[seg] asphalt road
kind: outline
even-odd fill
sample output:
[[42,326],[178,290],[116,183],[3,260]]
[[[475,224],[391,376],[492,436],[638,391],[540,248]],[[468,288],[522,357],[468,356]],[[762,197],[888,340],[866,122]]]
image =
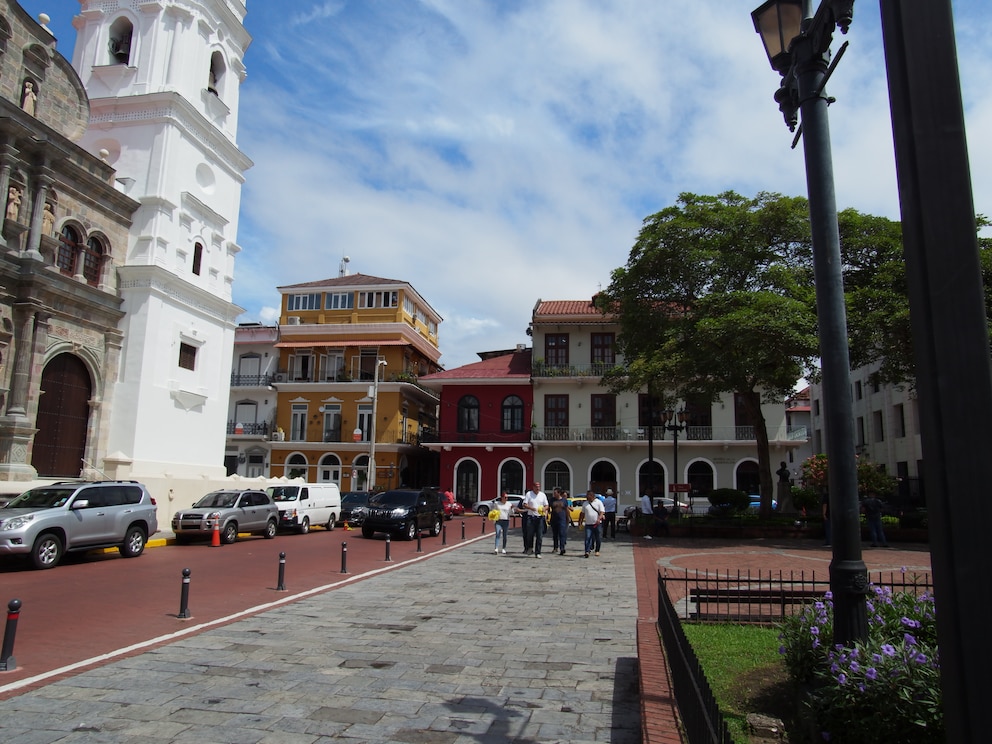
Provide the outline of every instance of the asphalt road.
[[[281,533],[274,540],[245,536],[232,545],[211,548],[209,541],[184,545],[151,545],[136,559],[122,559],[116,550],[67,555],[56,569],[35,571],[26,558],[0,560],[0,603],[4,610],[11,599],[22,600],[14,648],[15,670],[0,673],[0,699],[35,685],[4,691],[12,685],[46,674],[37,684],[63,676],[52,672],[69,667],[66,672],[106,660],[108,655],[133,653],[171,640],[209,624],[222,624],[305,593],[355,580],[372,572],[380,572],[445,549],[442,536],[432,537],[423,532],[419,554],[417,541],[390,540],[387,563],[385,535],[364,539],[359,530],[326,530],[315,528],[307,535]],[[461,543],[463,523],[466,539],[480,537],[483,520],[473,516],[446,522],[446,541],[449,548]],[[188,618],[179,618],[184,569],[189,568]],[[278,590],[280,553],[285,553],[284,591]],[[492,535],[492,525],[486,525],[487,534]]]

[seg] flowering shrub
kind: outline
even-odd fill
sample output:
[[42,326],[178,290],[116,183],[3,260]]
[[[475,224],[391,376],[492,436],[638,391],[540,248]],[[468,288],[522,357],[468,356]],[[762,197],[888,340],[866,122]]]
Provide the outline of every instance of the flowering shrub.
[[832,644],[832,599],[830,593],[782,623],[780,650],[791,678],[796,682],[808,685],[811,691],[806,702],[810,715],[825,741],[859,744],[878,741],[882,731],[886,741],[909,743],[944,742],[943,713],[941,701],[934,601],[931,594],[893,593],[888,588],[872,586],[867,602],[868,638],[851,648]]

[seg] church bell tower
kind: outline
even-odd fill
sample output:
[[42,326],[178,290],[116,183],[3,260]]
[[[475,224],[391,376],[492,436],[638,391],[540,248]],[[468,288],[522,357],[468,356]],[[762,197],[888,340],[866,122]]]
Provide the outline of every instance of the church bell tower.
[[90,97],[90,122],[80,145],[116,168],[118,188],[139,203],[130,232],[126,257],[117,268],[119,292],[123,300],[123,345],[110,425],[108,456],[135,478],[164,475],[222,477],[235,320],[243,310],[231,302],[241,189],[250,161],[236,145],[239,91],[246,74],[243,58],[251,39],[243,24],[246,8],[242,0],[79,0],[81,8],[73,23],[78,33],[72,62]]

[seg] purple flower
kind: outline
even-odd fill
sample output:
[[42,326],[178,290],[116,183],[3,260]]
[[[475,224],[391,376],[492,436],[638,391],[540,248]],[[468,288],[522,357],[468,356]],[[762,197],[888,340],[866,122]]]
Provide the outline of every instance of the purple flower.
[[868,680],[873,681],[877,679],[877,671],[874,667],[870,667],[865,671],[865,676]]
[[837,680],[838,684],[842,685],[846,684],[847,678],[845,674],[842,673],[838,675]]
[[917,621],[907,617],[902,617],[900,621],[904,626],[912,628],[919,628],[921,624]]
[[907,646],[915,646],[917,643],[915,637],[910,634],[906,633],[904,635],[904,641]]
[[894,657],[896,653],[895,649],[892,645],[888,644],[884,644],[881,646],[881,650],[884,655],[890,657]]

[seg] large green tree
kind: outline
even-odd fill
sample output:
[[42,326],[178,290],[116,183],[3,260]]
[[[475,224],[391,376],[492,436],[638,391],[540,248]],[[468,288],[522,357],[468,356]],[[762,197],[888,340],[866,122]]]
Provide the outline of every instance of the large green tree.
[[773,488],[767,430],[761,403],[783,401],[800,377],[814,372],[818,352],[814,292],[810,262],[810,231],[807,200],[764,192],[751,199],[730,191],[716,196],[681,193],[676,204],[646,218],[625,266],[614,270],[609,287],[597,297],[600,308],[617,316],[620,327],[618,346],[628,363],[603,379],[614,391],[647,389],[666,403],[704,396],[714,402],[721,393],[738,393],[756,432],[763,515],[770,513]]
[[[880,383],[906,384],[912,387],[915,383],[915,363],[905,264],[900,223],[848,209],[838,214],[852,368],[877,364],[879,370],[874,374]],[[987,316],[992,333],[992,239],[979,237],[978,241]],[[980,215],[976,218],[979,229],[988,226],[989,221]]]

